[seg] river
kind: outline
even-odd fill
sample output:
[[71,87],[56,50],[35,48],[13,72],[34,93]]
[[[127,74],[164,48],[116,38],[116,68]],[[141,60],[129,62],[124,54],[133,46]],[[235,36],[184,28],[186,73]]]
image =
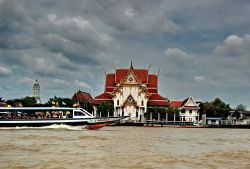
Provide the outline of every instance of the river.
[[55,168],[65,169],[74,169],[81,168],[94,169],[98,168],[103,169],[117,169],[121,168],[128,169],[151,169],[155,168],[160,169],[178,169],[191,169],[195,168],[200,169],[232,168],[239,169],[250,169],[250,129],[207,129],[189,128],[185,129],[177,128],[155,128],[133,127],[106,127],[97,131],[85,130],[74,128],[63,129],[61,128],[50,128],[36,129],[32,128],[22,129],[0,129],[0,169],[24,169],[28,168],[41,169]]

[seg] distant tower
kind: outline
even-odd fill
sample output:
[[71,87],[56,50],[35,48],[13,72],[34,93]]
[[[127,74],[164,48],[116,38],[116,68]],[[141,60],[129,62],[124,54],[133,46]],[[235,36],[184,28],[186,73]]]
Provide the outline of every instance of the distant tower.
[[38,104],[39,103],[41,102],[40,97],[40,86],[38,82],[38,81],[37,79],[33,86],[33,98],[34,96]]

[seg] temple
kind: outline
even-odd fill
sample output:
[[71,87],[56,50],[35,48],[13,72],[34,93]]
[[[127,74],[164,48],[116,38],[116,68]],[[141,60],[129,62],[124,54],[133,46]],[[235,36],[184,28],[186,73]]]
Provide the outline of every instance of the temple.
[[36,80],[33,86],[33,97],[36,99],[37,103],[41,103],[40,94],[40,85],[38,81],[39,80]]
[[92,103],[94,108],[94,115],[98,116],[97,106],[102,103],[107,102],[111,103],[114,107],[114,111],[113,116],[129,116],[130,120],[135,121],[145,121],[145,117],[149,118],[148,111],[149,108],[158,107],[162,107],[164,108],[170,106],[170,101],[166,98],[158,94],[158,74],[149,74],[149,69],[134,69],[131,61],[130,68],[126,69],[115,69],[115,73],[106,74],[106,79],[105,88],[103,93],[95,97]]

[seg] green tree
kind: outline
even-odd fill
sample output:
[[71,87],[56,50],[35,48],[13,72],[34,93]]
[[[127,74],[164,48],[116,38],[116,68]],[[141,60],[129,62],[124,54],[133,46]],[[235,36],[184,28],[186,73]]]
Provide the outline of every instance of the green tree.
[[36,105],[37,101],[36,101],[35,97],[31,97],[27,96],[28,97],[21,98],[20,101],[24,107],[32,107]]
[[246,111],[246,106],[242,104],[239,104],[236,108],[237,111]]
[[73,107],[73,106],[75,103],[75,101],[70,98],[65,98],[54,96],[54,98],[49,98],[47,102],[46,101],[45,106],[50,106],[48,107],[53,106],[68,107]]
[[36,99],[33,97],[25,96],[27,97],[21,98],[19,100],[19,98],[7,100],[6,103],[9,105],[14,106],[12,107],[18,106],[31,107],[36,106]]
[[79,103],[81,107],[82,108],[86,110],[90,113],[92,113],[94,110],[92,105],[87,101],[79,101]]
[[102,103],[97,106],[98,113],[100,114],[100,112],[103,117],[107,117],[109,112],[110,115],[114,113],[114,107],[112,103],[106,102],[104,102]]
[[232,117],[236,117],[234,118],[239,119],[240,117],[240,113],[246,110],[246,106],[242,104],[239,104],[236,108],[232,115]]
[[201,108],[200,112],[207,115],[207,117],[221,117],[226,118],[230,113],[230,109],[231,111],[230,105],[225,103],[221,100],[218,98],[217,97],[214,101],[210,102],[206,102],[201,104]]
[[167,108],[166,111],[168,113],[168,117],[169,119],[167,120],[173,121],[174,119],[174,114],[176,117],[175,121],[176,119],[176,121],[181,120],[179,118],[179,114],[180,110],[178,108],[174,108],[170,106],[170,107]]

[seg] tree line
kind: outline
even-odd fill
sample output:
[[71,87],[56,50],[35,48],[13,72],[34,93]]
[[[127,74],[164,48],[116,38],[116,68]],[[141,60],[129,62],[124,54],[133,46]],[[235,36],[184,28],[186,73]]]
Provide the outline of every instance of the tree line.
[[[93,112],[93,108],[90,102],[86,101],[83,100],[79,101],[73,98],[65,98],[54,96],[53,98],[49,98],[47,102],[43,104],[41,104],[37,103],[35,98],[27,96],[22,98],[15,99],[3,100],[0,96],[0,102],[3,102],[15,107],[17,106],[32,107],[48,107],[52,106],[69,107],[75,107],[75,104],[76,105],[83,108],[92,113]],[[208,102],[204,102],[200,104],[200,109],[199,111],[200,115],[204,114],[208,117],[221,117],[225,118],[229,115],[231,115],[237,118],[238,118],[239,114],[240,111],[244,111],[246,110],[246,106],[242,104],[239,105],[235,108],[231,108],[230,105],[224,102],[221,99],[217,98],[212,101]],[[97,106],[98,113],[102,113],[103,116],[108,115],[113,115],[114,111],[114,107],[112,103],[101,103],[101,104]],[[156,113],[160,112],[162,114],[167,113],[171,116],[170,117],[174,114],[176,114],[181,111],[180,110],[172,107],[171,106],[166,108],[159,107],[155,107],[150,110],[151,111]],[[231,113],[233,109],[234,110],[232,115]]]

